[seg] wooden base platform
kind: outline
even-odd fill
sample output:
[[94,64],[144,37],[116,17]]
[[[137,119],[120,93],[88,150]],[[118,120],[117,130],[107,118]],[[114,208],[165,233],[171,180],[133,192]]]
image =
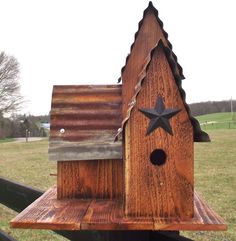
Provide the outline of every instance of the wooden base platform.
[[11,227],[16,228],[44,229],[59,230],[220,230],[222,231],[227,229],[227,226],[222,218],[218,215],[204,202],[200,199],[199,195],[195,192],[194,205],[194,218],[184,221],[177,219],[142,218],[128,218],[123,216],[123,207],[121,202],[110,200],[83,200],[79,199],[61,200],[56,200],[56,188],[51,188],[16,217],[11,222]]

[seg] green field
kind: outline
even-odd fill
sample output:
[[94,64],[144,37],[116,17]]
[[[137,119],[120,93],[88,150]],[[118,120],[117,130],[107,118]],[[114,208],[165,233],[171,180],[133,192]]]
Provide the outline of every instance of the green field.
[[203,130],[220,129],[236,129],[236,112],[233,113],[233,114],[229,112],[223,112],[221,113],[216,113],[198,116],[196,117],[201,124],[201,126]]
[[[236,241],[236,150],[236,129],[208,130],[210,135],[212,142],[208,143],[195,143],[195,187],[213,208],[217,212],[227,221],[229,227],[227,232],[184,232],[185,236],[190,237],[197,241]],[[56,183],[56,178],[48,174],[56,172],[56,163],[47,161],[47,156],[48,140],[28,143],[20,143],[8,142],[0,144],[0,175],[13,180],[45,190]],[[0,204],[0,229],[4,230],[20,241],[55,240],[67,240],[60,236],[56,235],[49,231],[31,230],[18,230],[9,228],[9,221],[17,214]]]
[[[48,143],[47,139],[42,141],[32,142],[26,143],[24,142],[20,143],[10,142],[0,143],[0,176],[17,181],[24,184],[39,188],[45,190],[56,183],[56,178],[51,176],[48,174],[56,172],[56,163],[48,161],[47,154]],[[50,231],[10,229],[9,226],[9,222],[17,213],[7,208],[0,204],[0,229],[8,233],[15,238],[20,241],[34,241],[43,240],[47,241],[62,240],[68,240],[56,235]]]
[[3,138],[5,139],[0,139],[0,143],[10,142],[14,141],[14,138]]

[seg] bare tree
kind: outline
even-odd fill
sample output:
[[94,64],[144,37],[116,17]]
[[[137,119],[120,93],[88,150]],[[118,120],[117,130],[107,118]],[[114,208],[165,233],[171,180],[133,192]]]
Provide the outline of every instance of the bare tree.
[[0,52],[0,114],[4,114],[9,113],[15,111],[19,109],[23,101],[23,98],[20,93],[19,72],[19,64],[17,60],[12,56],[7,56],[4,52]]

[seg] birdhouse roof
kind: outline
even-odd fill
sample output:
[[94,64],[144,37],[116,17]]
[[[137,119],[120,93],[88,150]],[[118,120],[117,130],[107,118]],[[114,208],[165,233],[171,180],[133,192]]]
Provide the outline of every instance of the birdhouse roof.
[[82,160],[105,159],[118,159],[122,158],[121,142],[114,143],[114,137],[121,124],[121,106],[122,102],[121,89],[121,85],[63,85],[59,86],[54,86],[52,95],[51,118],[50,144],[49,147],[49,159],[58,161],[63,160]]
[[[138,36],[141,28],[143,24],[145,18],[148,13],[153,13],[156,18],[157,22],[158,22],[162,32],[166,40],[167,46],[170,50],[172,53],[174,63],[175,62],[178,74],[178,76],[181,80],[185,78],[183,74],[183,70],[181,66],[178,62],[178,60],[176,55],[173,51],[171,42],[168,39],[168,33],[164,30],[164,26],[163,23],[159,17],[159,15],[158,11],[153,5],[151,1],[150,0],[148,7],[144,10],[142,19],[140,21],[138,25],[138,29],[134,37],[134,41],[131,46],[130,49],[130,53],[126,58],[125,65],[122,67],[121,72],[122,73],[123,73],[125,69],[129,59],[135,43]],[[121,78],[119,78],[118,82],[121,82]]]
[[145,61],[145,63],[143,63],[143,68],[140,74],[139,75],[139,79],[134,89],[135,90],[134,94],[129,103],[129,107],[127,111],[126,115],[122,121],[122,124],[118,131],[115,139],[118,140],[118,136],[121,134],[124,129],[124,127],[127,122],[130,118],[131,113],[136,104],[137,97],[139,93],[142,88],[142,84],[146,77],[147,73],[148,67],[152,59],[152,57],[155,51],[157,51],[160,46],[164,51],[169,64],[176,82],[176,84],[180,93],[182,99],[192,125],[194,134],[194,141],[197,142],[205,142],[210,141],[208,134],[201,130],[200,124],[199,124],[198,120],[194,118],[191,114],[190,108],[186,102],[186,96],[185,92],[182,87],[181,75],[179,71],[178,65],[171,49],[165,46],[162,40],[160,39],[156,46],[151,50]]

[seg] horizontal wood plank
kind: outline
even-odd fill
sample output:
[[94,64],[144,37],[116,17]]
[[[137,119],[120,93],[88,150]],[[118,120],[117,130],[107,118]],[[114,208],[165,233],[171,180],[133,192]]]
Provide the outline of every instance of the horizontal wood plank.
[[60,201],[56,199],[56,187],[50,189],[38,199],[17,216],[13,222],[11,222],[11,227],[22,228],[43,229],[62,230],[79,230],[83,218],[91,202],[90,199],[83,200],[69,199]]
[[89,160],[93,160],[118,159],[122,159],[122,142],[89,142],[91,143],[82,142],[78,143],[74,142],[59,142],[61,141],[55,142],[55,141],[50,143],[49,155],[49,159],[53,161],[66,161]]
[[227,229],[227,226],[224,220],[211,209],[199,196],[195,191],[194,206],[194,218],[186,220],[181,220],[177,218],[160,219],[153,217],[141,218],[123,217],[123,206],[120,200],[79,199],[57,200],[56,197],[56,188],[50,189],[15,218],[11,222],[11,227],[16,228],[46,229],[61,230],[203,230],[207,231],[214,230],[222,231]]

